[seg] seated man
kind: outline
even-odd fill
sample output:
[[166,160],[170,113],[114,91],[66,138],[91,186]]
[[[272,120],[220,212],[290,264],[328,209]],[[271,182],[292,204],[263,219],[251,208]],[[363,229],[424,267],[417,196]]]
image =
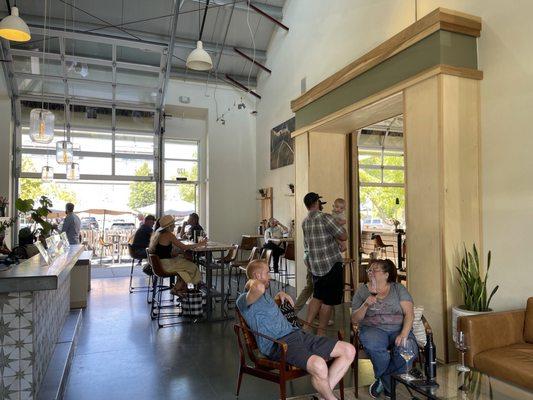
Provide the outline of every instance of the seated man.
[[135,258],[140,259],[144,259],[147,257],[146,253],[146,249],[149,245],[151,236],[153,231],[153,227],[155,222],[155,218],[153,215],[149,215],[144,218],[144,222],[140,226],[136,232],[133,238],[132,245],[133,251],[134,249]]
[[[252,330],[284,342],[287,346],[286,360],[290,364],[305,370],[310,374],[313,387],[317,390],[321,399],[330,400],[336,399],[333,389],[344,375],[355,357],[355,348],[349,343],[308,333],[291,325],[267,291],[269,284],[269,268],[264,260],[255,260],[249,263],[246,273],[249,280],[246,285],[245,292],[240,295],[236,303],[239,310],[249,326]],[[281,350],[276,344],[262,337],[256,337],[259,349],[265,356],[278,361],[281,355]],[[282,302],[288,301],[293,306],[293,299],[281,290],[275,297]],[[329,368],[325,362],[331,359],[335,359]]]

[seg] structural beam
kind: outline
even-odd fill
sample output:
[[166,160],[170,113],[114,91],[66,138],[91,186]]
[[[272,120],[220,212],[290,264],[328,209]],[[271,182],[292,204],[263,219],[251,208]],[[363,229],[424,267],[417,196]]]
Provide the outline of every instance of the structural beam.
[[289,27],[284,24],[280,21],[268,13],[262,10],[256,6],[248,0],[249,7],[258,13],[271,21],[282,28],[287,31],[289,31]]
[[[274,5],[254,1],[252,4],[259,9],[277,19],[283,19],[283,12],[282,8]],[[218,6],[230,6],[233,4],[233,0],[215,0],[210,2]],[[248,12],[248,7],[245,3],[247,2],[240,2],[236,1],[235,4],[235,9],[241,11]],[[204,0],[190,0],[195,3],[199,3],[205,5],[206,1]]]
[[257,93],[238,81],[231,76],[227,74],[225,74],[225,78],[230,81],[233,85],[248,93],[249,93],[259,99],[261,99],[261,96]]
[[261,63],[256,60],[256,59],[249,56],[237,48],[235,47],[233,48],[235,52],[265,71],[269,73],[271,73],[271,70]]

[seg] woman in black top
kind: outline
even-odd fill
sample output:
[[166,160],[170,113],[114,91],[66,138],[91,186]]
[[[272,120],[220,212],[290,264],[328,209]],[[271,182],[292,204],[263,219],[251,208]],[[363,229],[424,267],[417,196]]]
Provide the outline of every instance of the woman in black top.
[[150,253],[155,254],[160,258],[162,266],[166,272],[177,275],[182,279],[177,282],[173,292],[178,293],[187,289],[187,284],[191,283],[195,285],[199,283],[201,279],[201,274],[196,264],[186,259],[180,254],[173,253],[173,245],[184,251],[195,248],[205,246],[206,240],[193,244],[187,245],[183,243],[173,233],[175,226],[174,216],[166,215],[159,219],[159,227],[154,233],[151,238],[149,249]]

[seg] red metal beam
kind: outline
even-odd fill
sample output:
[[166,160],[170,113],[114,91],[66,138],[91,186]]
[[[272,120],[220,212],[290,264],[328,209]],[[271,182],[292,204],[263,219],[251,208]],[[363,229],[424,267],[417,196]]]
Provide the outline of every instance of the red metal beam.
[[289,27],[288,27],[278,20],[265,12],[256,6],[252,4],[250,0],[246,0],[249,7],[255,11],[268,19],[281,27],[287,31],[289,31]]
[[227,79],[235,85],[244,91],[245,91],[260,99],[261,99],[261,96],[257,93],[247,87],[241,83],[234,79],[234,78],[227,74],[225,74],[226,79]]
[[268,68],[256,60],[255,60],[237,48],[235,47],[233,47],[233,48],[235,52],[259,67],[269,73],[273,72]]

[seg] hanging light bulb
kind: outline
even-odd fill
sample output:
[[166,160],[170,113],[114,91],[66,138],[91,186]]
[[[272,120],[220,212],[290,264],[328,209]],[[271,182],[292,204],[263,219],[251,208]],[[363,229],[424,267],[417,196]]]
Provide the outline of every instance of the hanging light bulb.
[[42,181],[45,182],[52,182],[54,179],[54,171],[53,167],[46,165],[47,166],[43,166],[41,176]]
[[79,165],[80,164],[73,162],[67,165],[66,173],[66,176],[67,180],[79,180],[80,178]]
[[56,142],[56,162],[59,164],[68,164],[73,162],[73,145],[71,141],[66,140]]
[[11,14],[2,19],[0,23],[0,37],[11,41],[18,42],[26,42],[31,39],[31,35],[29,29],[27,25],[19,16],[19,9],[15,6],[11,8]]
[[54,135],[54,126],[55,118],[54,114],[50,111],[45,109],[40,108],[31,110],[30,115],[30,137],[33,142],[42,143],[46,144],[52,142]]

